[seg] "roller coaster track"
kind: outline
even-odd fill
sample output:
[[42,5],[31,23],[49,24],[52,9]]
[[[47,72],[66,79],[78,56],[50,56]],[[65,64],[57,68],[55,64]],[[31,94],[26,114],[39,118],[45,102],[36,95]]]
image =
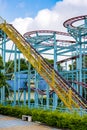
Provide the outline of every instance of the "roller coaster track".
[[[24,35],[25,39],[27,39],[32,43],[34,43],[34,39],[35,41],[35,45],[37,43],[37,42],[42,45],[43,46],[52,46],[50,47],[54,46],[54,40],[52,39],[54,34],[58,35],[59,37],[59,35],[64,36],[72,37],[71,36],[69,33],[56,31],[50,30],[36,30],[34,31],[26,32]],[[67,44],[72,43],[70,44],[76,43],[76,41],[68,40],[62,40],[57,38],[56,41],[58,43],[69,43]],[[46,36],[50,36],[48,38],[50,42],[51,40],[51,43],[50,44],[42,43],[46,38],[46,40],[47,40]],[[41,37],[43,33],[45,36],[45,38],[44,40],[40,40],[40,35]],[[38,36],[39,39],[39,43],[38,41],[38,39],[36,43],[35,35],[37,35],[38,33],[39,38]],[[62,44],[62,46],[63,46],[63,45]]]
[[24,35],[24,37],[31,37],[32,34],[41,33],[47,33],[52,34],[52,33],[60,35],[69,36],[71,35],[65,32],[62,32],[50,30],[37,30],[35,31],[26,32]]
[[[87,15],[82,15],[84,16],[80,16],[72,18],[67,20],[63,23],[64,27],[66,27],[67,28],[70,35],[76,39],[76,37],[80,36],[79,35],[83,37],[84,39],[84,35],[86,40],[87,38]],[[78,21],[81,21],[82,20],[85,22],[83,24],[79,26],[75,26],[74,23]]]
[[[63,60],[61,60],[55,63],[59,64],[62,63],[63,63],[67,61],[73,60],[80,57],[78,56],[80,55],[77,55]],[[87,56],[87,54],[82,54],[82,58],[84,56]]]
[[82,15],[84,16],[80,16],[72,18],[67,20],[63,23],[64,27],[68,28],[67,27],[69,26],[71,28],[77,28],[77,27],[73,25],[73,23],[78,21],[81,20],[87,19],[87,15]]
[[87,84],[83,82],[73,81],[69,81],[67,82],[74,83],[80,85],[85,88],[87,88]]
[[17,47],[27,59],[33,66],[36,70],[43,78],[48,84],[56,93],[63,102],[67,108],[68,107],[69,109],[76,108],[80,108],[80,107],[84,109],[86,109],[87,105],[86,107],[87,102],[79,95],[65,79],[59,75],[59,73],[54,70],[52,66],[48,64],[40,54],[27,42],[24,38],[13,26],[9,24],[5,21],[1,19],[0,22],[0,29],[4,31],[7,35],[14,43]]

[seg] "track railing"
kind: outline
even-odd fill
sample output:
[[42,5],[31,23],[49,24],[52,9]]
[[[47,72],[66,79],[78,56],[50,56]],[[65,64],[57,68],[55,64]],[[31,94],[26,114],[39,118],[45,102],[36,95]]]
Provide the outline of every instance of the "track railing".
[[86,107],[86,102],[70,85],[64,78],[59,75],[59,73],[54,70],[52,66],[48,64],[42,56],[27,42],[24,38],[12,25],[8,24],[5,22],[0,24],[0,29],[3,30],[14,43],[17,47],[23,54],[27,59],[33,66],[37,71],[44,79],[48,84],[56,93],[63,102],[67,108],[68,107],[69,109],[76,108],[86,108],[87,106]]

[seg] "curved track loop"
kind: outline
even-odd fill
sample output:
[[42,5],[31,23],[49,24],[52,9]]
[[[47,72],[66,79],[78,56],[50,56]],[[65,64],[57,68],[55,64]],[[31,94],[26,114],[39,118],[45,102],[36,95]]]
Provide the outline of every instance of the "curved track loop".
[[65,32],[62,32],[50,30],[35,30],[37,31],[26,32],[24,35],[24,37],[29,37],[33,34],[40,33],[52,33],[60,35],[69,36],[71,35]]
[[68,28],[66,27],[75,28],[77,27],[72,25],[74,24],[73,23],[78,21],[81,20],[87,19],[87,15],[82,15],[84,16],[80,16],[72,18],[67,20],[63,23],[64,27]]
[[[71,37],[71,35],[69,33],[56,31],[50,30],[38,30],[34,31],[26,32],[23,36],[26,38],[33,38],[33,35],[37,34],[35,33],[39,33],[39,34],[43,33],[43,35],[46,34],[46,35],[50,34],[54,35],[52,34],[55,34],[63,36],[67,36]],[[56,42],[67,43],[72,43],[72,44],[77,42],[75,41],[69,40],[65,40],[57,39]],[[52,40],[53,39],[49,40],[52,41]],[[51,46],[53,46],[52,44]],[[45,43],[45,45],[46,45],[46,44]],[[47,46],[48,46],[48,45],[47,44]],[[49,44],[49,46],[50,46],[50,45]]]

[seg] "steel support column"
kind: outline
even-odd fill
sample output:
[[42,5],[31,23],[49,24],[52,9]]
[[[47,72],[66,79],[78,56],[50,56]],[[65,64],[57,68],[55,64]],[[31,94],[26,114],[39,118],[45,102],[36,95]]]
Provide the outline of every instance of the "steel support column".
[[34,98],[35,100],[35,108],[39,107],[38,106],[38,91],[37,93],[38,85],[38,74],[35,69],[35,89],[36,89],[34,97],[35,96]]
[[18,105],[20,105],[20,53],[18,53]]
[[31,73],[31,65],[32,64],[28,63],[28,106],[30,109],[30,96],[31,90],[30,85]]
[[[4,37],[2,43],[2,53],[3,63],[4,69],[2,71],[3,74],[5,74],[5,68],[6,56],[6,34],[4,32]],[[7,86],[2,86],[2,103],[4,106],[5,102],[5,87]]]
[[[57,45],[56,38],[56,34],[54,32],[54,68],[57,72],[57,63],[56,65],[57,59]],[[55,110],[57,106],[58,102],[58,97],[55,92],[54,94],[53,92],[53,110]],[[54,76],[53,78],[55,78]]]
[[26,89],[25,87],[23,93],[24,91],[24,106],[26,106]]
[[46,108],[49,109],[49,85],[47,83],[46,92],[47,97],[46,100]]
[[[79,81],[82,82],[82,47],[81,40],[81,36],[79,36],[79,44],[80,42],[79,47],[79,75],[80,73],[79,77]],[[80,94],[82,97],[82,86],[80,84]]]
[[14,61],[14,107],[16,104],[16,68],[17,64],[16,66],[17,54],[17,49],[15,44],[15,48]]

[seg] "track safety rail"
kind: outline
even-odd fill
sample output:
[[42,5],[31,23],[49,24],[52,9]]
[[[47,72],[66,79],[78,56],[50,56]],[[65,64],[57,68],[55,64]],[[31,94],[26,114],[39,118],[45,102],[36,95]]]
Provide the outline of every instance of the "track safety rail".
[[17,47],[23,54],[27,59],[33,66],[37,71],[44,79],[48,84],[56,93],[63,102],[67,108],[68,107],[69,109],[76,108],[80,108],[80,107],[84,109],[86,109],[87,105],[86,107],[87,102],[78,94],[66,80],[61,77],[57,71],[53,69],[53,67],[46,62],[44,58],[31,46],[24,38],[12,25],[8,24],[5,21],[3,24],[3,21],[0,25],[0,29],[3,30],[14,43]]

